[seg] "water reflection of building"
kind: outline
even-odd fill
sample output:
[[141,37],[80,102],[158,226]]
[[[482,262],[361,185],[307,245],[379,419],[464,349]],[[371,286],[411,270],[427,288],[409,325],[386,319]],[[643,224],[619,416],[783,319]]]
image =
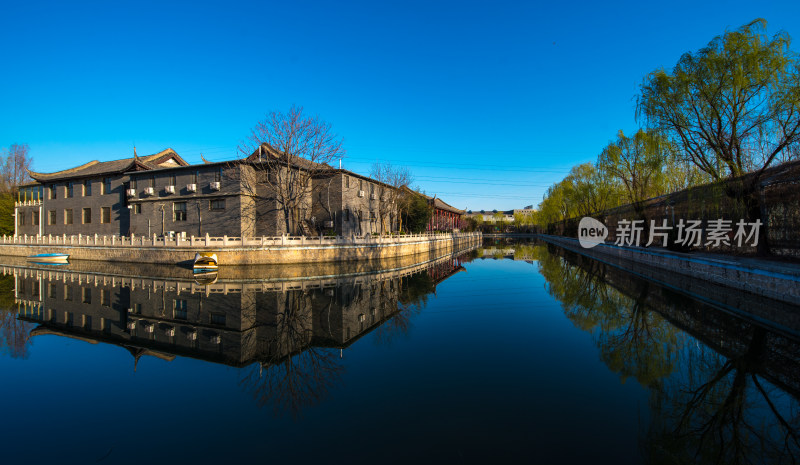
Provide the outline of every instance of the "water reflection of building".
[[[311,347],[343,348],[398,314],[410,289],[420,293],[433,293],[437,284],[462,269],[462,256],[449,256],[399,269],[346,277],[338,276],[276,281],[239,280],[199,284],[191,280],[124,277],[56,270],[3,266],[2,273],[13,276],[19,319],[37,324],[31,336],[49,334],[118,345],[130,351],[137,359],[143,355],[151,355],[166,359],[185,356],[236,366],[243,366],[256,362],[272,364]],[[411,286],[410,281],[419,281],[420,275],[425,277],[423,286]]]

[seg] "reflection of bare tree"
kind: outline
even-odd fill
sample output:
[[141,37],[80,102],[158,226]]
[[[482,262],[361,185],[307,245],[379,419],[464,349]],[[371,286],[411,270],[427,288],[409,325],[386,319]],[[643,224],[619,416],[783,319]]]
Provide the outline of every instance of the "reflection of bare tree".
[[250,368],[239,383],[251,391],[260,406],[272,405],[276,415],[287,411],[298,416],[303,408],[313,405],[324,397],[332,386],[338,381],[343,369],[339,364],[337,352],[333,350],[311,346],[312,326],[312,304],[310,295],[301,291],[289,291],[277,295],[277,307],[272,324],[262,329],[271,330],[265,338],[258,337],[259,353],[266,354],[263,360]]
[[680,376],[672,377],[671,383],[655,393],[653,404],[659,414],[649,437],[651,453],[671,458],[666,463],[686,463],[690,462],[719,464],[796,463],[800,457],[800,407],[798,400],[773,386],[758,375],[765,351],[766,331],[757,327],[751,332],[750,343],[744,353],[727,358],[707,348],[696,347],[687,351],[682,365],[685,371]]
[[16,358],[27,358],[30,339],[30,332],[35,325],[18,319],[14,297],[14,279],[13,275],[4,275],[0,277],[0,353],[8,354]]
[[18,319],[15,311],[3,308],[0,311],[0,353],[8,354],[15,358],[27,358],[29,345],[30,338],[30,332],[35,325]]
[[396,282],[392,281],[384,281],[381,285],[379,297],[382,308],[382,314],[390,318],[377,328],[374,333],[374,340],[377,345],[381,345],[390,346],[392,342],[400,337],[408,335],[412,325],[412,318],[422,312],[426,302],[422,297],[415,299],[408,300],[404,298],[401,302],[398,295],[404,293],[399,289],[400,283],[400,279]]

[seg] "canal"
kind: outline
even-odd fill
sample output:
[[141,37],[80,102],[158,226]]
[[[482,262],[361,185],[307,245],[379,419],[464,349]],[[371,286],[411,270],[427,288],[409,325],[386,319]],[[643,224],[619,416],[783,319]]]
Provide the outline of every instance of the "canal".
[[[233,463],[248,461],[279,463],[625,463],[795,463],[800,457],[800,320],[797,308],[716,289],[685,291],[674,279],[655,280],[536,241],[487,240],[481,247],[454,254],[368,268],[285,270],[274,268],[230,269],[195,280],[186,269],[107,268],[77,263],[55,268],[0,259],[0,403],[4,420],[0,427],[5,463]],[[725,304],[714,298],[725,292]]]

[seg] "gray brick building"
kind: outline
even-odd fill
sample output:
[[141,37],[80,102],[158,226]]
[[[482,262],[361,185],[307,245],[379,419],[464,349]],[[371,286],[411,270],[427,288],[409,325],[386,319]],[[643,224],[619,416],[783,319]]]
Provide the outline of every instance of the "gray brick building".
[[[190,165],[170,148],[156,154],[129,158],[105,162],[93,161],[77,167],[53,173],[31,173],[34,183],[22,187],[15,209],[17,235],[147,235],[184,234],[188,236],[277,236],[283,234],[316,234],[330,232],[340,235],[358,235],[395,231],[397,227],[397,211],[390,186],[353,172],[305,162],[305,166],[274,167],[263,162],[264,152],[259,151],[247,158],[226,162]],[[309,177],[301,199],[290,209],[284,209],[274,192],[276,185],[264,181],[266,176],[275,176],[274,170],[306,170],[315,169],[313,177]]]

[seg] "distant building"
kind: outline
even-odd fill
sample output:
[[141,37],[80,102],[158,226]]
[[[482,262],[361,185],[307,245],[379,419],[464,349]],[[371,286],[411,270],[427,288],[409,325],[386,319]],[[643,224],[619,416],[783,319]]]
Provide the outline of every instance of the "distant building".
[[473,218],[478,219],[485,223],[495,223],[501,221],[508,223],[513,223],[516,215],[521,215],[532,216],[537,210],[532,207],[534,206],[528,206],[524,208],[505,211],[491,210],[469,211],[465,214],[465,218]]

